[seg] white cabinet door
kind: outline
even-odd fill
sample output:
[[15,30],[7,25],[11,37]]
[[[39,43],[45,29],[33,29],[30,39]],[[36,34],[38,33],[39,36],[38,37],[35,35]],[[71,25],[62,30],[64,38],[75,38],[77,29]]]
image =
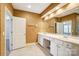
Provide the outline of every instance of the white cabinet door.
[[57,56],[57,45],[54,40],[52,42],[51,40],[50,47],[50,53],[55,56]]
[[40,45],[40,41],[41,37],[42,36],[38,35],[38,42]]
[[57,52],[58,56],[63,56],[64,54],[64,49],[62,45],[57,45],[57,49],[58,53]]
[[73,47],[71,43],[66,42],[65,41],[63,45],[64,47],[64,55],[67,56],[71,56],[72,47]]
[[42,35],[39,35],[38,37],[38,41],[41,46],[43,46],[43,42],[44,40]]
[[64,55],[67,56],[71,56],[71,49],[65,48],[65,50],[63,51],[65,51]]
[[57,45],[57,55],[59,56],[63,56],[64,55],[63,52],[64,52],[63,47],[63,41],[59,40],[56,39],[55,42]]
[[64,56],[71,56],[71,49],[67,48],[64,48]]

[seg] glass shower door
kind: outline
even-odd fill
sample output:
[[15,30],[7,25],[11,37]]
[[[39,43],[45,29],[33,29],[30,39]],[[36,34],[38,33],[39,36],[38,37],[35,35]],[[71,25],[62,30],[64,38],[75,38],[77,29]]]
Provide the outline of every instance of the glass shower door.
[[10,15],[7,13],[6,13],[5,17],[6,15],[5,20],[5,34],[6,46],[6,55],[10,55],[9,54],[11,50],[11,38],[12,40],[11,35],[12,27],[12,23]]

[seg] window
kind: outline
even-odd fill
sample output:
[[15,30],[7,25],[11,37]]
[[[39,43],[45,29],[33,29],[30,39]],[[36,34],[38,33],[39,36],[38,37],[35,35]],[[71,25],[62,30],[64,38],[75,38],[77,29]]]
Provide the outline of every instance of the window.
[[71,23],[69,22],[65,22],[63,25],[63,30],[64,34],[71,34]]

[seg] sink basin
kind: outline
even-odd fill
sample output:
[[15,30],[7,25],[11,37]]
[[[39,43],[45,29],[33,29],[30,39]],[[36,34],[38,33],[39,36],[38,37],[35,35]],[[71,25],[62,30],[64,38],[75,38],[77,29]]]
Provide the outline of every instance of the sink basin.
[[63,36],[64,38],[68,38],[68,36]]
[[63,37],[66,38],[70,37],[68,36],[70,35],[65,35],[64,33]]

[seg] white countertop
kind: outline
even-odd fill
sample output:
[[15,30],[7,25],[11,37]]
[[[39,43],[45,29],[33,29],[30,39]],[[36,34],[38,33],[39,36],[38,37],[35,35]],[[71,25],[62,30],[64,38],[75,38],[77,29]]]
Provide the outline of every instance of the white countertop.
[[44,35],[49,37],[58,39],[64,41],[76,44],[79,44],[79,37],[77,36],[67,36],[59,34],[55,34],[47,33],[40,32],[42,33],[37,33],[43,35]]

